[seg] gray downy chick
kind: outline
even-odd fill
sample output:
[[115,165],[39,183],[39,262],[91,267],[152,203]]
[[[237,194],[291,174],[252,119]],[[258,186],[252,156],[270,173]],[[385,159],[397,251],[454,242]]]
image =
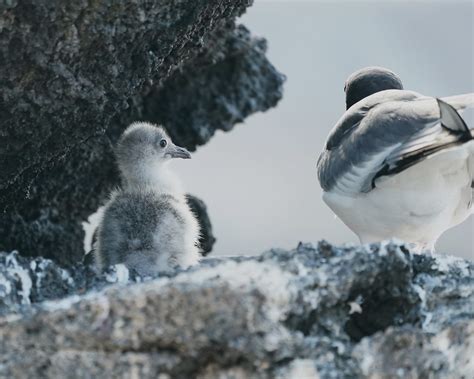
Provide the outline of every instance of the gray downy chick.
[[104,208],[102,219],[99,225],[95,253],[95,262],[99,269],[104,269],[111,265],[123,264],[141,276],[147,276],[171,269],[177,266],[186,267],[198,263],[199,257],[197,243],[199,236],[199,225],[195,215],[191,212],[178,179],[169,168],[168,163],[173,158],[190,159],[191,155],[186,149],[176,146],[162,128],[143,122],[137,122],[129,126],[124,132],[118,142],[115,153],[122,180],[122,188],[112,192],[110,199]]

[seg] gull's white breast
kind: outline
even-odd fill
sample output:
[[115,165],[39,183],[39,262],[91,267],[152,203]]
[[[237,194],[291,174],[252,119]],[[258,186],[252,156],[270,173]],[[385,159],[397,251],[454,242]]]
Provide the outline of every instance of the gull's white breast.
[[472,184],[474,169],[474,140],[463,145],[434,154],[425,160],[393,176],[379,178],[374,189],[368,192],[349,195],[336,190],[323,193],[323,199],[345,224],[357,234],[363,243],[378,241],[391,238],[397,238],[432,248],[431,244],[446,230],[464,221],[472,212]]

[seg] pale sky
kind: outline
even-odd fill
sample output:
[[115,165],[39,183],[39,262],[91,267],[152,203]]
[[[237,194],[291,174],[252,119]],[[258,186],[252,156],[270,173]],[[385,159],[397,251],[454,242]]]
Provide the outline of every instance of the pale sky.
[[[316,175],[316,161],[328,133],[344,111],[344,81],[350,73],[364,66],[377,65],[392,69],[400,75],[406,88],[428,95],[441,97],[474,91],[473,3],[468,1],[408,2],[307,1],[303,2],[257,0],[241,21],[255,34],[267,38],[269,46],[268,57],[275,66],[287,76],[284,97],[277,107],[263,114],[254,115],[228,133],[218,132],[214,138],[195,153],[192,160],[174,163],[188,191],[201,197],[208,206],[217,240],[213,254],[256,254],[273,247],[294,248],[299,241],[312,242],[324,239],[334,243],[358,242],[356,236],[324,205]],[[474,258],[474,222],[472,218],[445,234],[436,246],[438,252]],[[468,124],[473,126],[474,118],[472,112],[465,117]]]

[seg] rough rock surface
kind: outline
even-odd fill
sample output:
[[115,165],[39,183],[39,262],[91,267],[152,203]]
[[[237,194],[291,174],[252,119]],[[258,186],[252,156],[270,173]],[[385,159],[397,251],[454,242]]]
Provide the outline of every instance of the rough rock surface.
[[241,122],[249,115],[263,109],[268,109],[278,102],[282,95],[282,84],[283,78],[267,60],[265,53],[267,47],[265,39],[252,37],[247,29],[241,25],[231,29],[224,25],[213,32],[207,41],[206,46],[195,60],[184,66],[182,70],[175,71],[161,86],[155,86],[145,99],[143,106],[143,117],[166,126],[173,126],[169,128],[172,138],[179,141],[190,150],[194,150],[196,146],[206,143],[217,130],[230,131],[235,123]]
[[391,328],[384,333],[379,333],[372,338],[365,339],[355,350],[354,354],[360,363],[361,369],[364,377],[373,379],[384,378],[416,379],[423,378],[462,378],[466,379],[474,377],[474,320],[455,323],[436,334],[428,334],[414,327],[396,328]]
[[[301,243],[295,251],[271,250],[260,256],[203,260],[202,265],[189,270],[170,273],[140,282],[120,266],[103,276],[95,276],[82,266],[67,275],[56,266],[45,285],[40,284],[36,295],[38,300],[58,298],[66,294],[76,294],[63,299],[27,305],[24,274],[17,274],[20,264],[28,273],[27,288],[36,288],[37,277],[45,277],[37,267],[46,266],[37,259],[34,265],[27,259],[5,254],[1,260],[0,289],[11,288],[3,305],[4,317],[0,319],[0,377],[78,378],[108,377],[179,378],[447,378],[470,377],[474,363],[474,263],[447,256],[423,256],[410,254],[404,246],[393,243],[363,247],[350,246],[338,248],[321,241],[317,246]],[[43,292],[50,287],[59,288],[59,293]],[[81,295],[77,294],[89,288],[101,288]],[[120,282],[104,288],[106,282]],[[32,290],[29,302],[35,302]],[[14,303],[24,302],[20,308]]]
[[195,196],[188,194],[187,199],[189,205],[191,209],[196,216],[199,222],[200,226],[200,236],[199,241],[200,253],[204,256],[208,255],[211,251],[216,239],[213,233],[212,225],[208,214],[206,205],[202,200]]
[[25,255],[40,255],[54,258],[62,264],[75,263],[82,258],[83,231],[80,223],[96,210],[118,178],[113,162],[112,147],[118,136],[130,121],[140,119],[163,122],[177,144],[193,148],[207,142],[217,128],[228,129],[252,112],[263,111],[274,105],[281,98],[282,77],[265,57],[265,42],[251,37],[246,29],[235,25],[235,20],[252,2],[248,0],[212,0],[206,1],[184,0],[95,2],[91,1],[24,1],[0,1],[0,221],[0,249],[8,251],[16,249]]

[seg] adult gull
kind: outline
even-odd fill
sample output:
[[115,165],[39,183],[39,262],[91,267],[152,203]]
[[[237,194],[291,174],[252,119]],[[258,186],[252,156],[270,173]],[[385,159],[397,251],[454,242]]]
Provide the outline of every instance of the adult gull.
[[317,164],[319,182],[323,190],[323,200],[347,226],[358,235],[363,244],[394,238],[398,238],[412,244],[417,251],[433,250],[436,241],[446,230],[462,222],[473,212],[474,148],[474,129],[468,127],[459,112],[474,105],[474,93],[440,98],[425,96],[412,91],[404,90],[400,78],[390,70],[378,67],[368,67],[353,73],[346,82],[346,111],[331,131]]

